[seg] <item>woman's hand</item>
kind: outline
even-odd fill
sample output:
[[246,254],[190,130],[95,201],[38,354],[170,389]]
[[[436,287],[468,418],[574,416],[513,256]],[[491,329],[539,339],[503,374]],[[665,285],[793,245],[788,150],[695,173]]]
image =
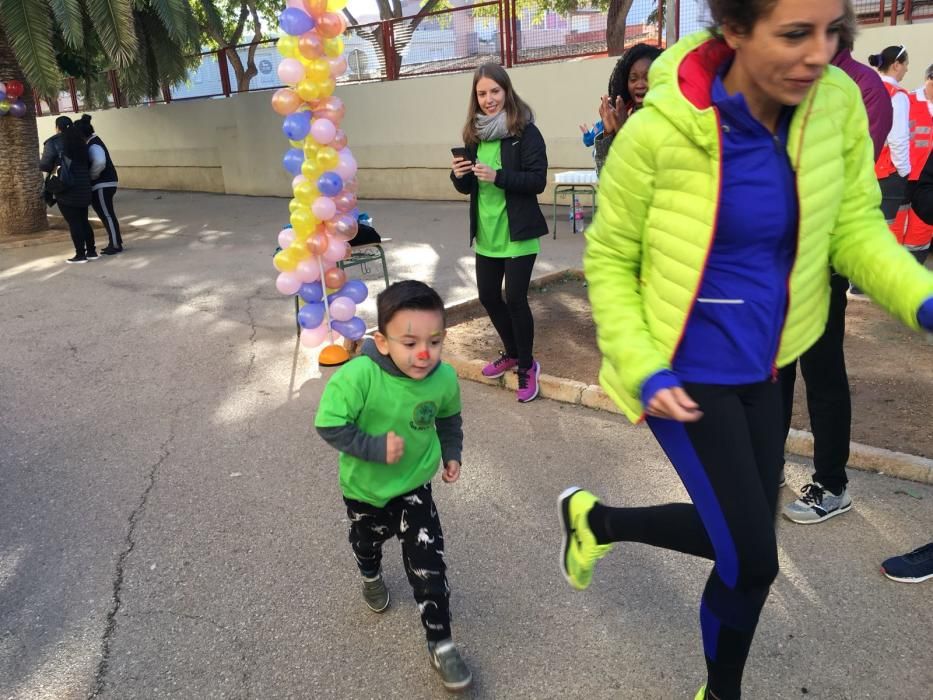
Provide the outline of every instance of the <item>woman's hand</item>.
[[603,122],[605,134],[610,136],[615,134],[621,129],[628,117],[627,111],[621,97],[616,96],[614,104],[606,94],[601,99],[599,110],[600,117]]
[[487,165],[481,163],[477,163],[472,168],[474,174],[480,181],[494,183],[496,176],[496,171]]
[[647,414],[653,417],[673,420],[681,422],[695,422],[701,419],[703,414],[699,407],[681,387],[673,387],[666,389],[661,389],[654,394],[647,407]]
[[458,179],[462,178],[473,169],[473,163],[465,158],[455,157],[452,164],[452,169],[454,174]]

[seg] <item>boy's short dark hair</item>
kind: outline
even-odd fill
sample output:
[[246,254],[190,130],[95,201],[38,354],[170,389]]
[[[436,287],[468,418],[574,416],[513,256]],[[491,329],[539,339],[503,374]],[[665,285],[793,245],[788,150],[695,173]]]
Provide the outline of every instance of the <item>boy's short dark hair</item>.
[[436,311],[441,313],[444,325],[446,327],[446,312],[443,301],[436,291],[422,282],[415,280],[405,280],[392,284],[377,296],[377,322],[379,331],[385,335],[387,325],[398,312],[407,309],[429,311]]

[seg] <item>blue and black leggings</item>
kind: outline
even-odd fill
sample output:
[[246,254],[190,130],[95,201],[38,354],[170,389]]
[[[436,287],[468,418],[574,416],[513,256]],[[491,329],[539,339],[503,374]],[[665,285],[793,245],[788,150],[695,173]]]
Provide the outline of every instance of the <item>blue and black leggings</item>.
[[740,698],[742,674],[761,611],[778,571],[775,525],[779,473],[783,465],[782,400],[778,383],[764,382],[739,387],[685,383],[684,389],[700,405],[704,417],[695,424],[648,418],[649,427],[673,464],[693,501],[640,508],[615,508],[598,505],[590,512],[589,523],[599,542],[639,542],[710,559],[715,561],[701,600],[700,619],[708,673],[708,691],[721,700]]

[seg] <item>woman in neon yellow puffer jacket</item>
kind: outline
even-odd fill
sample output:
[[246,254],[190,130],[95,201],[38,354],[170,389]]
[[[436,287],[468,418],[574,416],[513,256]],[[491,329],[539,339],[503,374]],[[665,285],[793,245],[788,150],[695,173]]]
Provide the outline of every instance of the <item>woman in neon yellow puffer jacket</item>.
[[640,542],[714,560],[701,603],[701,623],[708,678],[697,698],[739,699],[742,674],[761,611],[778,568],[774,520],[783,450],[781,398],[775,370],[793,361],[821,336],[828,316],[830,264],[910,327],[933,329],[933,277],[891,238],[882,215],[866,114],[857,85],[829,63],[836,51],[840,31],[853,14],[847,0],[708,0],[720,32],[691,35],[670,48],[653,64],[645,107],[628,122],[615,141],[601,176],[597,217],[588,232],[584,265],[603,363],[599,377],[604,388],[634,423],[644,418],[675,467],[693,502],[634,509],[605,507],[591,494],[573,486],[558,499],[564,536],[563,571],[573,587],[587,588],[596,562],[617,542]]

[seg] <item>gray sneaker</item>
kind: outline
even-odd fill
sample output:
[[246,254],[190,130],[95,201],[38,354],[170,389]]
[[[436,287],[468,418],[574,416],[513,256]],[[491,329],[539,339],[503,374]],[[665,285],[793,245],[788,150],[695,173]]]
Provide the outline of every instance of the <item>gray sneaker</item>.
[[451,638],[437,642],[429,642],[428,646],[431,662],[440,675],[446,689],[452,691],[463,691],[472,684],[472,675]]
[[852,501],[845,488],[838,496],[824,488],[818,481],[803,486],[800,498],[783,509],[784,515],[792,521],[801,524],[812,524],[822,522],[837,515],[847,512],[852,506]]
[[389,594],[382,575],[381,571],[373,578],[363,577],[362,590],[363,597],[367,605],[373,612],[380,613],[386,610],[389,605]]

